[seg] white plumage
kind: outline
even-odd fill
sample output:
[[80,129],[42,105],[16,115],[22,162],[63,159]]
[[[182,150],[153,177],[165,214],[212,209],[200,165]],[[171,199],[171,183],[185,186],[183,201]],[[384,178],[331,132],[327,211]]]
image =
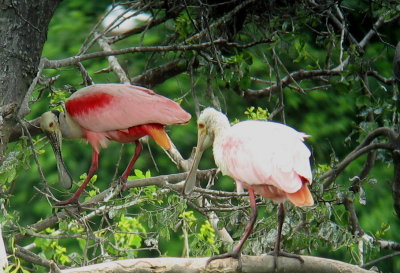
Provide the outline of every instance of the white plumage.
[[110,5],[107,9],[109,12],[102,21],[102,26],[105,30],[109,28],[112,30],[108,33],[115,35],[120,35],[125,33],[139,26],[144,23],[149,22],[153,17],[148,13],[143,12],[139,12],[136,10],[128,10],[122,5],[118,5],[116,6]]

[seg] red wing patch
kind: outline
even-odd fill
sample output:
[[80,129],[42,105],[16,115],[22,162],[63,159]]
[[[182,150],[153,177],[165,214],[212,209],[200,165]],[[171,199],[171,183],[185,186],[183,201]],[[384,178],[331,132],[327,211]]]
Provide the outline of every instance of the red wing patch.
[[80,115],[88,113],[88,112],[96,109],[105,107],[106,106],[112,101],[113,97],[112,95],[106,93],[98,92],[99,93],[94,93],[87,95],[80,96],[76,98],[71,99],[66,102],[66,108],[69,114],[72,116]]

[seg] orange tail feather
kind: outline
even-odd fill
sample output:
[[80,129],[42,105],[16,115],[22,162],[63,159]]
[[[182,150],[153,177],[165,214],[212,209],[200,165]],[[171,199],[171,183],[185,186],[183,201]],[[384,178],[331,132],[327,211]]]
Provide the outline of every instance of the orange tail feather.
[[287,197],[294,205],[299,206],[312,206],[314,203],[313,197],[312,197],[311,193],[308,188],[307,183],[303,183],[303,184],[300,190],[294,193],[286,193]]
[[167,150],[170,150],[171,148],[171,142],[163,126],[147,125],[145,125],[145,131],[146,129],[148,135],[153,138],[158,145]]

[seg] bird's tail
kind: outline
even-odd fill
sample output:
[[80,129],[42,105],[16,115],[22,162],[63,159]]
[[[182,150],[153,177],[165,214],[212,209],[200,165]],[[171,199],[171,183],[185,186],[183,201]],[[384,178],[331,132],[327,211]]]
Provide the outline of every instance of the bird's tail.
[[171,148],[171,142],[166,132],[165,131],[164,126],[159,125],[147,124],[149,125],[144,125],[148,135],[153,138],[158,145],[167,150],[170,150]]
[[310,191],[308,188],[308,183],[303,183],[301,189],[294,193],[288,193],[286,194],[289,201],[291,201],[294,205],[299,206],[312,206],[314,203],[314,201]]

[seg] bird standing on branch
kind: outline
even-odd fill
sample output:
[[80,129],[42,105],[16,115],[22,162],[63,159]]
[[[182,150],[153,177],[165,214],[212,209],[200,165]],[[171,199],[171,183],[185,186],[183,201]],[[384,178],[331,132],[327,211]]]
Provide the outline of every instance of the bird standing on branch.
[[312,206],[314,202],[307,184],[311,183],[312,177],[309,159],[311,153],[302,141],[308,136],[285,125],[273,122],[257,121],[244,121],[231,126],[226,116],[213,108],[206,108],[200,115],[198,119],[198,140],[195,157],[184,188],[184,194],[188,195],[194,190],[196,179],[196,173],[202,153],[208,147],[213,145],[213,153],[215,162],[223,174],[231,177],[235,180],[238,192],[243,191],[243,187],[248,190],[252,212],[250,222],[245,229],[245,233],[237,245],[230,252],[212,257],[209,261],[216,259],[231,257],[239,259],[243,245],[251,233],[257,217],[256,194],[269,198],[279,203],[278,222],[278,234],[275,249],[272,253],[275,257],[275,269],[277,256],[284,256],[293,257],[303,261],[299,256],[283,252],[280,248],[281,234],[285,211],[283,202],[288,199],[296,206]]
[[66,101],[65,112],[51,111],[44,113],[41,117],[40,123],[42,130],[48,137],[56,156],[60,182],[62,186],[68,189],[72,186],[72,179],[66,168],[61,155],[61,143],[62,137],[68,139],[84,139],[93,147],[91,165],[86,178],[83,183],[70,199],[58,203],[59,206],[78,202],[79,197],[98,168],[98,157],[101,147],[106,148],[109,141],[116,141],[122,143],[136,143],[135,153],[119,180],[125,183],[143,147],[138,139],[147,135],[154,139],[157,144],[168,151],[171,147],[171,142],[164,129],[165,125],[186,124],[191,118],[190,114],[183,110],[177,103],[146,88],[124,84],[96,84],[81,89],[76,92]]

